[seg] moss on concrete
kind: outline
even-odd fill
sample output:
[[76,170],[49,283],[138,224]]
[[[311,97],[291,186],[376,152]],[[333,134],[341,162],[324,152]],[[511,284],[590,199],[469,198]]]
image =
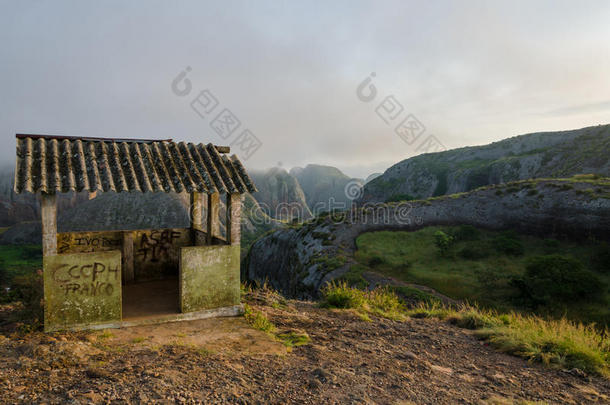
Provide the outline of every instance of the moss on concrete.
[[180,257],[180,303],[182,312],[189,312],[236,305],[240,303],[240,245],[224,245],[217,246],[182,247]]
[[88,325],[112,322],[121,320],[121,256],[120,251],[111,251],[107,252],[81,253],[49,256],[43,258],[45,310],[45,331],[64,329],[79,325]]

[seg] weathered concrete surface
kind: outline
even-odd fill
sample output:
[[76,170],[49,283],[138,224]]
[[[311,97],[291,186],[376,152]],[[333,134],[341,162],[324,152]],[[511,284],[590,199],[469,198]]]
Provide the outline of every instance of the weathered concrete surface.
[[107,252],[83,253],[48,256],[43,258],[45,310],[45,331],[49,331],[112,322],[117,322],[121,320],[121,256],[120,251],[111,251]]
[[191,229],[166,229],[134,231],[134,266],[135,280],[138,281],[159,279],[168,276],[177,276],[179,263],[180,248],[192,245],[191,236]]
[[242,194],[237,193],[227,195],[226,212],[226,238],[228,243],[232,245],[239,245],[241,236],[240,230],[241,220],[240,220],[242,208]]
[[71,232],[61,233],[57,234],[58,253],[62,254],[67,253],[82,253],[99,252],[115,250],[120,250],[122,246],[122,231],[94,231],[92,232]]
[[57,210],[56,195],[54,194],[41,193],[41,212],[42,234],[42,249],[44,255],[53,255],[57,254]]
[[183,313],[230,306],[238,305],[240,301],[240,245],[225,245],[223,246],[209,246],[185,247],[181,248],[180,263],[180,306]]
[[415,201],[398,204],[383,204],[367,209],[357,209],[340,218],[321,217],[298,228],[282,229],[260,239],[253,244],[243,266],[242,279],[262,282],[267,281],[276,289],[290,296],[305,297],[314,295],[325,283],[342,275],[349,269],[349,265],[328,268],[327,261],[340,255],[349,256],[349,251],[355,249],[355,239],[362,233],[380,230],[397,230],[410,231],[433,225],[469,224],[486,229],[514,229],[527,233],[556,237],[567,236],[585,238],[594,237],[610,241],[610,183],[593,184],[571,180],[533,180],[497,185],[463,194],[451,195],[424,201]]
[[73,232],[61,233],[57,235],[58,253],[75,253],[100,252],[114,250],[121,250],[123,257],[123,268],[126,276],[124,281],[129,282],[134,280],[139,281],[159,279],[168,276],[178,276],[179,249],[184,246],[192,245],[192,231],[184,228],[172,228],[170,229],[141,230],[133,231],[109,231]]

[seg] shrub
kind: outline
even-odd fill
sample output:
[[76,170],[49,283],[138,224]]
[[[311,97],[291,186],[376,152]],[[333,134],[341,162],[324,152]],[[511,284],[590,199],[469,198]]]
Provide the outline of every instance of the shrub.
[[435,243],[436,247],[440,250],[441,255],[446,256],[450,250],[454,242],[454,236],[448,235],[444,232],[439,230],[434,233]]
[[472,241],[480,239],[481,233],[478,229],[471,225],[461,225],[452,234],[456,241]]
[[524,249],[522,242],[518,238],[517,236],[512,233],[504,233],[498,236],[494,240],[494,245],[497,251],[504,254],[508,255],[517,256],[523,255]]
[[544,256],[536,256],[530,259],[526,267],[525,274],[521,277],[512,278],[511,284],[519,290],[519,296],[525,303],[535,307],[549,305],[559,301],[565,303],[589,300],[593,301],[602,297],[605,287],[600,279],[592,272],[585,269],[581,262],[569,256],[555,255],[548,255]]

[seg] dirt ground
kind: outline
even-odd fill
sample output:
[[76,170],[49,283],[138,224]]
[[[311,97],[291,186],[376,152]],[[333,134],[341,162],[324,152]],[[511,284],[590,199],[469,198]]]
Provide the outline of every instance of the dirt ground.
[[264,311],[280,331],[306,332],[312,340],[308,345],[288,348],[268,334],[251,328],[243,318],[214,319],[92,332],[0,336],[0,403],[233,403],[252,404],[320,403],[439,404],[610,403],[610,381],[559,370],[551,370],[499,352],[477,340],[470,332],[440,321],[428,319],[411,319],[401,323],[380,318],[368,323],[350,312],[317,308],[313,302],[288,301],[285,305],[266,306],[252,305],[256,309]]

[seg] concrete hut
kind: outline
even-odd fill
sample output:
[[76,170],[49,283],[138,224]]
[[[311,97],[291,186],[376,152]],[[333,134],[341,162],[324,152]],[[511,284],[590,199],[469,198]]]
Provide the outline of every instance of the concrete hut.
[[[40,193],[42,225],[45,330],[104,328],[219,316],[240,314],[240,218],[242,193],[257,191],[237,156],[228,157],[229,147],[157,140],[93,138],[18,134],[14,192]],[[158,192],[190,194],[190,227],[183,229],[152,229],[57,233],[56,194],[70,192]],[[220,236],[220,199],[225,199],[226,209],[225,237]]]

